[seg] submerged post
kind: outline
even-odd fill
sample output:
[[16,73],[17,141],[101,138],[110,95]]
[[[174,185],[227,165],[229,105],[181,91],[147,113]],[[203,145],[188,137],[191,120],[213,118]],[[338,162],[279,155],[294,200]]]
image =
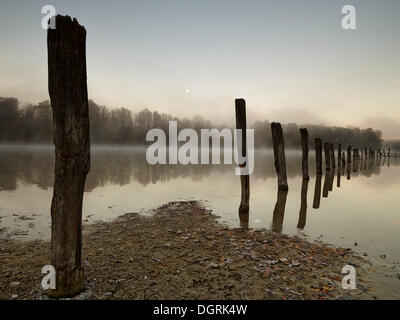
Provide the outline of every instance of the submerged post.
[[305,128],[301,128],[300,131],[301,135],[302,153],[302,171],[303,179],[308,180],[309,180],[308,167],[308,163],[309,145],[308,130]]
[[331,162],[332,168],[336,168],[335,158],[334,143],[330,143],[330,150]]
[[86,176],[90,169],[90,146],[86,62],[86,30],[75,19],[71,20],[69,16],[58,16],[56,18],[56,29],[48,29],[47,37],[48,55],[48,86],[53,114],[55,154],[55,171],[54,186],[51,210],[51,263],[56,269],[56,289],[48,290],[48,294],[53,297],[67,297],[76,295],[84,289],[84,274],[81,265],[82,227],[82,203]]
[[[241,152],[241,156],[247,158],[247,138],[246,131],[247,127],[246,122],[246,104],[244,99],[235,99],[236,124],[236,128],[241,130],[241,136],[242,146],[241,150],[237,150],[237,152]],[[249,200],[250,192],[249,179],[249,175],[240,175],[241,185],[241,201],[239,209],[239,213],[244,213],[249,211]],[[247,165],[244,163],[239,166],[243,168]],[[238,158],[240,160],[240,154]]]
[[322,175],[322,144],[321,139],[317,138],[315,138],[315,145],[316,163],[316,174],[318,175]]
[[330,144],[329,142],[325,142],[324,145],[324,149],[325,161],[326,167],[325,171],[329,171],[331,170],[331,166],[330,159],[331,161],[330,148]]
[[288,190],[287,178],[286,169],[286,162],[285,158],[284,141],[283,134],[281,124],[276,122],[271,123],[271,127],[273,143],[274,150],[275,166],[278,177],[278,190]]

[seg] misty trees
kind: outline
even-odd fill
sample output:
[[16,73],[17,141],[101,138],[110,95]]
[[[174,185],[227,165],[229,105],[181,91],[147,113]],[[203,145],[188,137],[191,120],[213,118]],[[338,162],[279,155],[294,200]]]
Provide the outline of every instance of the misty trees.
[[15,141],[20,138],[18,132],[19,121],[18,100],[14,98],[4,98],[0,97],[0,141]]
[[[120,108],[110,109],[89,99],[89,108],[91,140],[95,144],[121,144],[142,145],[146,143],[146,133],[153,128],[158,128],[168,132],[168,122],[173,120],[177,121],[179,129],[192,128],[200,135],[200,130],[216,128],[221,130],[230,126],[217,126],[201,116],[197,115],[190,119],[186,118],[182,119],[165,113],[153,112],[148,109],[135,113],[126,108]],[[0,142],[39,142],[48,143],[52,141],[52,113],[49,101],[44,101],[37,104],[28,104],[21,107],[16,98],[0,98]],[[301,125],[309,130],[310,148],[314,148],[314,138],[320,138],[324,141],[330,141],[336,144],[378,148],[382,146],[382,135],[380,131],[371,128],[363,129],[352,127],[333,127],[318,125]],[[263,121],[259,120],[247,126],[254,129],[255,148],[272,148],[272,138],[270,130],[264,129],[270,127],[270,123],[267,119]],[[282,127],[286,148],[300,148],[299,135],[299,125],[295,123],[282,124]]]

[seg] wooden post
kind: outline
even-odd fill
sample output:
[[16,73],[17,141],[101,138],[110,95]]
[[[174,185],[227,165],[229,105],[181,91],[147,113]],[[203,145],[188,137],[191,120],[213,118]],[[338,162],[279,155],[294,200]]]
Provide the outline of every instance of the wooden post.
[[341,144],[338,144],[338,167],[341,167],[342,165],[342,160],[341,162],[342,157],[341,159],[342,153],[341,148]]
[[[242,152],[241,156],[247,158],[247,138],[246,131],[247,127],[246,120],[246,104],[244,99],[235,99],[236,124],[236,128],[241,130],[242,150],[237,150],[237,152]],[[249,211],[249,200],[250,194],[249,175],[240,175],[241,185],[241,202],[239,208],[239,213],[245,213]],[[246,163],[239,166],[241,167],[245,167]],[[238,158],[240,160],[240,154]]]
[[320,206],[321,193],[322,175],[317,175],[316,177],[314,193],[313,206],[314,209],[318,209]]
[[273,213],[272,227],[272,231],[279,233],[282,231],[285,209],[288,191],[289,190],[279,190],[278,188],[277,200]]
[[337,174],[337,186],[338,188],[341,187],[341,175],[342,167],[338,167]]
[[331,164],[333,169],[336,168],[335,154],[334,143],[330,143],[330,150]]
[[285,153],[284,146],[284,140],[283,135],[282,128],[280,123],[272,122],[271,127],[273,143],[274,150],[275,166],[278,177],[278,190],[288,190],[286,167]]
[[297,228],[302,229],[304,229],[306,223],[307,207],[307,197],[308,189],[309,179],[303,179],[302,183],[301,192],[301,202],[299,214],[299,218],[297,226]]
[[240,228],[244,229],[248,229],[249,227],[249,211],[245,212],[241,212],[239,211]]
[[326,163],[325,171],[330,171],[331,169],[330,158],[331,160],[330,150],[330,146],[329,142],[325,142],[324,145],[325,165]]
[[316,174],[318,175],[322,175],[322,143],[321,139],[317,138],[315,138],[315,145],[316,163]]
[[48,53],[48,85],[53,113],[55,153],[55,173],[53,195],[51,210],[51,263],[56,269],[56,289],[48,290],[48,294],[53,297],[68,297],[76,295],[84,289],[84,274],[81,265],[82,230],[82,203],[86,176],[90,169],[90,148],[86,61],[86,29],[75,20],[69,17],[57,15],[56,20],[56,29],[48,29],[47,37]]
[[305,128],[301,128],[300,131],[301,135],[302,153],[302,171],[303,179],[309,180],[308,167],[308,163],[309,145],[308,130]]

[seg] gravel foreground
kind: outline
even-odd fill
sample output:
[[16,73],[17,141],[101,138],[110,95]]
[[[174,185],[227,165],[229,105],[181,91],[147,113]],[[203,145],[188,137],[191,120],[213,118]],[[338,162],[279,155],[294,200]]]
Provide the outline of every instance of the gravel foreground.
[[[217,222],[215,217],[197,201],[171,202],[155,210],[152,216],[146,217],[136,213],[128,213],[111,222],[103,222],[84,226],[82,261],[86,277],[86,290],[72,299],[243,299],[375,299],[368,273],[365,269],[366,261],[348,249],[333,247],[327,244],[310,242],[304,239],[282,235],[269,231],[229,228]],[[4,238],[0,243],[0,299],[47,299],[41,287],[41,268],[49,263],[50,243],[42,241],[21,242]],[[342,267],[349,264],[356,268],[357,290],[342,290]]]

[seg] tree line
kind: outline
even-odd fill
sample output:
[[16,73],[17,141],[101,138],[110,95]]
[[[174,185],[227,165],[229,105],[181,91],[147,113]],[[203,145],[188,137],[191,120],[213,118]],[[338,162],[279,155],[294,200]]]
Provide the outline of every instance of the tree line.
[[[216,126],[210,121],[198,115],[190,119],[176,117],[169,114],[144,109],[139,112],[133,112],[126,108],[111,109],[105,106],[96,104],[93,100],[89,100],[89,111],[91,131],[91,142],[95,144],[117,144],[146,145],[146,133],[153,128],[158,128],[168,132],[169,121],[173,120],[178,122],[178,129],[191,128],[200,134],[200,129],[210,129],[215,128],[220,129],[230,127],[225,125]],[[52,109],[49,101],[44,101],[37,104],[30,104],[20,105],[18,99],[11,97],[0,97],[0,142],[45,143],[51,143],[53,134]],[[356,147],[381,147],[383,142],[381,131],[370,128],[364,129],[353,127],[334,127],[312,124],[299,126],[295,123],[282,124],[286,148],[299,148],[301,144],[300,140],[299,127],[307,127],[312,148],[314,139],[318,137],[325,141],[340,143],[344,146],[350,145]],[[255,148],[272,148],[272,140],[269,120],[255,122],[247,127],[255,129]]]

